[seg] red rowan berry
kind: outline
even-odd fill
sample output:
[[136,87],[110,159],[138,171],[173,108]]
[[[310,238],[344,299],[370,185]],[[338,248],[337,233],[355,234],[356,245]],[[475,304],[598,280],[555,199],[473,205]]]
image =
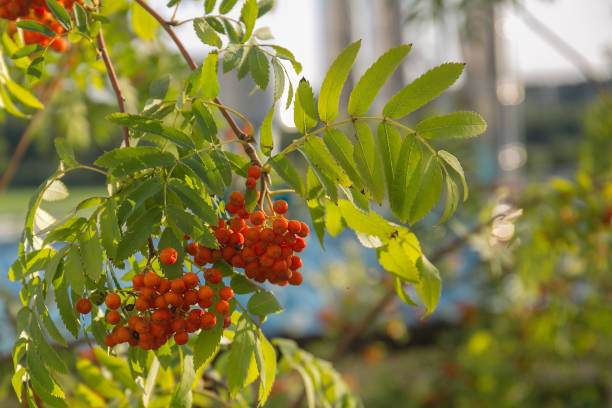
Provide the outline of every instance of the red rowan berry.
[[174,335],[174,340],[177,345],[182,345],[187,343],[189,339],[188,334],[185,332],[179,332]]
[[301,228],[301,224],[299,221],[295,220],[292,220],[288,222],[288,231],[293,234],[297,234],[300,232]]
[[183,294],[184,299],[184,303],[188,305],[192,305],[198,302],[199,299],[197,291],[193,289],[189,289]]
[[150,288],[154,288],[158,286],[160,282],[161,279],[155,272],[151,271],[146,274],[145,273],[144,282],[145,286]]
[[223,327],[226,328],[230,326],[231,324],[231,318],[230,316],[226,316],[224,319]]
[[272,245],[268,247],[267,248],[265,254],[270,257],[275,259],[279,257],[280,257],[281,253],[282,250],[281,250],[280,246],[276,245]]
[[237,254],[233,256],[230,261],[231,265],[237,268],[243,268],[245,263],[243,257],[239,254]]
[[106,315],[106,319],[109,324],[115,325],[119,323],[121,318],[120,314],[116,310],[112,310]]
[[250,177],[246,179],[245,185],[247,190],[251,190],[255,189],[257,185],[257,180],[254,178]]
[[171,283],[171,288],[173,292],[180,294],[186,291],[186,285],[182,278],[175,278]]
[[233,191],[235,192],[232,192],[229,198],[229,202],[240,206],[244,203],[244,196],[241,192],[237,191]]
[[184,235],[183,239],[187,241],[188,240],[190,240],[190,236],[188,235]]
[[84,314],[89,314],[92,308],[92,305],[89,299],[83,298],[79,299],[76,303],[76,309],[79,313]]
[[237,214],[241,207],[233,203],[230,202],[226,204],[225,208],[229,214],[233,215]]
[[225,286],[219,290],[219,297],[223,300],[227,301],[231,299],[234,295],[234,292],[232,288],[230,287]]
[[235,232],[239,232],[246,225],[244,221],[244,220],[239,217],[235,217],[230,220],[230,221],[229,225],[231,230]]
[[112,336],[110,333],[106,335],[104,341],[107,347],[113,347],[116,345],[113,334]]
[[182,297],[178,294],[173,292],[166,292],[168,293],[164,294],[164,298],[168,304],[173,306],[175,307],[179,307],[182,305],[183,301]]
[[263,212],[258,210],[259,211],[254,211],[250,216],[250,220],[252,224],[258,226],[258,225],[262,225],[265,221],[266,216]]
[[153,302],[153,306],[156,308],[163,308],[167,307],[168,303],[167,303],[163,294],[161,294],[155,298]]
[[200,327],[201,326],[197,323],[187,320],[185,324],[185,328],[186,332],[191,333],[192,333],[199,329]]
[[289,284],[296,286],[299,286],[302,282],[303,278],[301,273],[297,271],[293,271],[289,280]]
[[137,311],[144,312],[148,309],[149,309],[149,301],[148,301],[142,297],[139,297],[135,302],[134,307]]
[[281,215],[286,213],[288,210],[288,205],[286,201],[284,200],[278,200],[273,204],[273,208],[274,212]]
[[189,272],[184,275],[182,279],[188,289],[192,289],[196,287],[199,283],[199,279],[197,275],[193,272]]
[[237,252],[235,248],[231,246],[227,246],[222,249],[223,260],[224,259],[229,262],[231,259],[236,253]]
[[135,290],[138,290],[144,287],[144,274],[137,274],[133,276],[132,281],[132,285]]
[[213,313],[209,312],[205,312],[201,320],[201,326],[204,330],[208,330],[215,326],[216,324],[216,317]]
[[301,252],[306,246],[306,242],[301,238],[297,238],[295,242],[292,246],[293,250],[296,252]]
[[188,244],[186,250],[188,254],[194,256],[198,251],[198,244],[194,242],[192,242]]
[[211,299],[214,295],[213,289],[209,286],[201,286],[198,290],[198,297],[200,300],[204,300]]
[[198,302],[198,306],[203,309],[206,309],[213,305],[213,299],[211,296],[210,298],[204,299],[200,299]]
[[151,324],[151,333],[154,337],[158,338],[164,336],[166,333],[167,327],[165,324],[159,323],[155,323]]
[[298,235],[303,238],[307,237],[309,233],[309,228],[307,224],[302,222],[300,232],[296,235]]
[[215,304],[215,309],[219,315],[226,315],[229,311],[229,304],[228,302],[224,300],[221,300]]
[[302,267],[303,263],[301,258],[297,256],[293,255],[292,255],[290,259],[290,269],[295,270],[299,269]]
[[177,251],[173,248],[164,248],[160,253],[159,257],[162,264],[167,265],[171,265],[177,262],[178,255]]
[[259,166],[253,165],[252,166],[251,165],[247,171],[247,173],[248,177],[252,178],[257,179],[261,176],[261,169]]
[[222,258],[222,255],[220,250],[213,250],[211,253],[211,263],[213,263]]
[[244,235],[239,232],[236,232],[232,234],[230,238],[230,245],[240,245],[244,244],[245,240],[245,239]]
[[118,327],[114,337],[117,342],[117,343],[121,343],[128,342],[131,337],[131,333],[129,329],[123,326],[119,326],[121,327]]
[[189,312],[188,317],[188,321],[195,323],[199,326],[201,322],[202,316],[203,318],[204,312],[200,309],[193,309]]
[[157,295],[158,294],[156,290],[152,288],[146,287],[140,291],[140,293],[141,297],[146,300],[149,301],[153,301]]
[[222,273],[218,269],[210,268],[206,270],[204,274],[206,281],[212,284],[217,284],[221,282],[222,278]]
[[176,319],[171,322],[171,330],[174,332],[179,332],[184,330],[185,325],[185,321],[186,320],[178,318],[180,319]]
[[260,237],[262,237],[260,239],[265,242],[269,242],[273,240],[275,236],[274,231],[270,228],[265,228],[261,233]]
[[206,263],[210,262],[211,258],[212,252],[209,248],[203,246],[199,246],[197,253],[199,257],[206,261]]
[[273,221],[273,231],[278,235],[284,234],[287,230],[288,224],[287,220],[283,218],[278,218]]

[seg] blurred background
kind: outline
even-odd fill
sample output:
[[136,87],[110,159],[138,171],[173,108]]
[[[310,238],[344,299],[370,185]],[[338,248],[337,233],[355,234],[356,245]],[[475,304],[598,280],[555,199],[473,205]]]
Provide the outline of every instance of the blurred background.
[[[376,58],[391,47],[412,42],[413,50],[379,95],[377,110],[395,92],[427,70],[446,61],[466,61],[465,73],[450,91],[406,120],[413,125],[424,115],[468,109],[479,112],[489,124],[487,133],[475,141],[443,144],[463,162],[471,189],[470,198],[446,225],[436,226],[443,209],[437,209],[413,228],[430,259],[439,267],[443,281],[441,304],[433,315],[423,320],[424,308],[407,306],[397,299],[371,249],[363,248],[351,232],[325,240],[325,250],[311,237],[304,255],[304,286],[274,291],[287,311],[271,317],[264,327],[269,335],[291,337],[317,356],[334,360],[348,384],[358,392],[366,407],[612,407],[612,225],[612,3],[607,0],[315,0],[304,2],[276,0],[276,6],[259,24],[269,26],[276,42],[292,50],[303,65],[302,75],[318,89],[329,64],[344,47],[361,38],[363,45],[343,96]],[[0,308],[0,358],[5,364],[0,397],[10,395],[10,348],[15,339],[14,318],[18,286],[8,280],[7,271],[14,260],[29,195],[58,166],[52,139],[63,136],[73,145],[82,163],[118,145],[120,129],[105,122],[103,116],[115,110],[113,96],[106,85],[103,68],[93,74],[72,66],[70,77],[51,84],[46,109],[31,122],[0,113]],[[165,37],[160,43],[137,40],[124,28],[109,31],[112,53],[130,111],[143,109],[149,82],[168,72],[177,73],[172,79],[175,86],[186,77],[186,69]],[[259,125],[273,102],[271,92],[250,94],[254,87],[249,77],[239,82],[233,72],[222,77],[221,99]],[[79,173],[65,180],[71,197],[42,207],[54,218],[72,210],[85,196],[106,194],[102,178]],[[274,125],[280,148],[296,137],[292,111],[278,108]],[[207,53],[188,26],[178,30],[199,62]],[[297,385],[281,380],[276,384],[276,406],[288,406],[281,391]],[[178,19],[201,14],[201,3],[185,4]],[[50,69],[60,72],[65,61],[84,51],[77,50],[60,59]],[[150,1],[159,11],[164,9],[162,1]],[[311,219],[304,207],[298,217]]]

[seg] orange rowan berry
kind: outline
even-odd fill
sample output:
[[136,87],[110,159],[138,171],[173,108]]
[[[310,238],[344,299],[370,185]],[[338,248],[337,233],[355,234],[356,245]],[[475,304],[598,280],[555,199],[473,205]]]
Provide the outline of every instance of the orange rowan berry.
[[221,300],[215,304],[215,309],[219,315],[226,315],[229,311],[229,304],[228,302],[224,300]]
[[164,298],[168,304],[173,306],[175,307],[179,307],[182,305],[183,301],[182,297],[178,294],[173,292],[166,292],[168,293],[164,294]]
[[89,314],[92,308],[92,305],[90,300],[85,298],[81,298],[83,299],[79,299],[76,303],[76,309],[79,313],[84,314]]
[[204,272],[204,276],[207,282],[213,284],[217,284],[221,282],[222,278],[222,272],[217,269],[213,268],[209,268]]
[[273,204],[273,208],[274,212],[281,215],[286,213],[288,210],[288,203],[284,200],[278,200]]
[[133,316],[129,318],[128,323],[128,327],[133,330],[136,330],[137,326],[140,322],[144,322],[144,320],[142,317],[138,316]]
[[214,295],[213,289],[209,286],[201,286],[198,290],[198,297],[201,301],[202,300],[212,299]]
[[287,220],[283,218],[278,218],[273,221],[273,230],[275,234],[280,235],[284,234],[287,230],[288,224]]
[[131,337],[131,333],[129,329],[125,326],[121,326],[117,328],[117,331],[114,337],[117,342],[117,343],[121,343],[128,342]]
[[307,224],[302,222],[300,232],[296,235],[298,235],[303,238],[307,237],[309,233],[309,228]]
[[161,262],[165,265],[170,265],[175,264],[178,258],[178,254],[177,251],[173,248],[164,248],[160,253],[159,257]]
[[155,272],[151,271],[147,273],[146,272],[144,279],[144,283],[146,287],[152,288],[156,288],[159,284],[161,279]]
[[240,254],[236,254],[231,258],[230,263],[233,266],[237,268],[243,268],[245,264],[245,262],[243,258]]
[[257,179],[261,176],[261,169],[259,166],[253,165],[249,167],[249,168],[247,171],[247,175],[252,178]]
[[300,232],[301,228],[301,224],[299,221],[295,220],[292,220],[288,222],[288,231],[293,234],[297,234]]
[[254,211],[250,216],[250,220],[252,224],[258,226],[258,225],[262,225],[265,221],[266,217],[264,213],[263,212],[258,210],[259,211]]
[[219,291],[219,295],[221,299],[227,301],[233,297],[234,296],[234,292],[232,288],[230,287],[224,286],[226,287],[222,287]]
[[166,308],[168,305],[167,300],[166,302],[164,294],[160,294],[154,299],[153,303],[153,307],[160,309],[161,308]]
[[270,257],[275,259],[279,257],[280,257],[282,251],[280,246],[276,245],[272,245],[268,247],[267,248],[265,254],[266,255]]
[[200,326],[202,317],[203,317],[204,313],[201,309],[192,309],[189,313],[187,319],[191,322],[195,323],[199,326]]
[[115,325],[119,323],[121,319],[120,313],[115,310],[112,310],[106,315],[106,319],[109,324]]
[[113,347],[116,345],[115,340],[113,335],[109,333],[105,336],[104,341],[107,347]]
[[156,338],[164,336],[166,333],[167,327],[165,324],[159,323],[154,323],[152,324],[151,325],[151,334]]
[[299,269],[302,267],[303,263],[301,258],[297,256],[293,255],[292,255],[290,259],[290,266],[289,264],[290,269],[295,270]]
[[172,321],[170,325],[173,332],[179,332],[184,330],[185,326],[185,320],[180,318]]
[[230,245],[240,245],[244,244],[245,240],[245,239],[244,235],[239,232],[236,232],[232,234],[230,238]]
[[199,257],[205,261],[205,263],[206,263],[210,262],[211,258],[212,252],[209,248],[202,246],[201,245],[198,249],[197,253]]
[[144,287],[144,274],[137,274],[133,276],[132,281],[132,285],[135,290],[138,290]]
[[252,190],[256,188],[257,186],[257,182],[256,178],[250,177],[246,179],[245,185],[247,190]]
[[293,271],[290,278],[289,279],[289,284],[296,286],[298,286],[302,283],[303,277],[301,273],[297,271]]
[[215,326],[216,324],[216,316],[211,312],[205,312],[201,320],[201,326],[204,330],[208,330]]
[[155,289],[147,287],[144,287],[140,292],[141,297],[149,302],[154,300],[158,293]]
[[189,272],[184,275],[182,279],[188,289],[192,289],[196,287],[200,282],[198,277],[195,273],[191,272]]
[[115,293],[110,293],[106,296],[105,301],[105,303],[107,307],[108,308],[114,310],[119,308],[121,304],[121,299],[119,295]]
[[270,228],[266,228],[264,229],[263,229],[260,235],[260,239],[265,242],[269,242],[273,240],[275,236],[275,235],[274,231]]
[[193,242],[192,242],[187,245],[186,252],[190,255],[194,256],[198,251],[199,250],[198,245],[197,243]]
[[213,297],[205,299],[200,299],[198,302],[198,306],[203,309],[206,309],[213,305]]
[[233,217],[230,221],[229,225],[231,230],[234,232],[240,232],[240,230],[246,226],[245,222],[242,218],[238,217]]
[[235,205],[242,206],[242,203],[243,205],[245,199],[243,194],[241,192],[235,191],[233,192],[232,192],[229,198],[229,202]]
[[301,238],[297,238],[295,242],[292,246],[293,250],[296,252],[301,252],[306,246],[306,242]]
[[171,287],[170,281],[166,278],[162,278],[158,286],[157,291],[158,293],[163,294],[169,291]]
[[193,322],[189,320],[187,320],[185,324],[185,328],[186,332],[191,333],[192,333],[199,329],[200,327],[199,323]]
[[171,290],[176,293],[180,294],[185,292],[186,290],[186,285],[183,279],[179,278],[177,278],[171,281]]
[[188,289],[184,294],[183,296],[184,300],[184,304],[188,305],[192,305],[198,302],[199,299],[197,290],[192,289]]

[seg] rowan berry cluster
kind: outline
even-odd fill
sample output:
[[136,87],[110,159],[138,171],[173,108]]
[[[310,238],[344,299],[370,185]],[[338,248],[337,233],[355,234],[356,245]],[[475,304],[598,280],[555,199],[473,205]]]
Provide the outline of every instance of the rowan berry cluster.
[[[0,17],[12,21],[19,19],[33,20],[37,21],[53,30],[58,35],[65,33],[64,29],[50,11],[46,4],[45,0],[0,0]],[[57,37],[51,38],[39,33],[25,30],[23,32],[25,44],[39,44],[44,47],[48,45],[54,50],[59,52],[63,52],[67,49],[68,43],[64,38]],[[82,5],[82,0],[57,0],[66,10],[71,10],[75,1]]]
[[[223,319],[223,327],[231,325],[229,300],[235,295],[232,289],[222,285],[222,275],[219,270],[210,268],[204,272],[206,284],[202,284],[198,275],[192,272],[185,273],[182,277],[171,280],[161,277],[151,270],[145,274],[136,274],[132,280],[132,288],[108,294],[104,302],[107,308],[106,321],[115,327],[105,338],[105,343],[109,348],[122,343],[127,343],[131,346],[138,346],[144,350],[157,349],[173,337],[176,344],[181,345],[187,343],[189,334],[201,329],[209,330],[217,324],[217,318]],[[160,262],[167,265],[175,264],[178,256],[174,248],[164,248],[160,253]],[[85,315],[91,311],[91,302],[87,299],[80,299],[76,305],[77,311]]]

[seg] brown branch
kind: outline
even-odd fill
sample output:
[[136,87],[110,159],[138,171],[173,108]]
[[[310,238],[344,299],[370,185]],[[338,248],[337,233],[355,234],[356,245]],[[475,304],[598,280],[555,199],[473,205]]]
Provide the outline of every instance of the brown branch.
[[[135,0],[138,4],[154,18],[157,20],[162,27],[168,34],[176,45],[189,66],[193,70],[197,69],[197,65],[189,54],[181,40],[178,37],[169,23],[165,19],[146,3],[142,0]],[[238,139],[244,142],[243,145],[245,152],[249,157],[253,165],[262,166],[262,163],[255,149],[251,143],[251,138],[240,129],[240,128],[227,110],[222,107],[218,107],[226,121]],[[213,100],[217,105],[223,105],[222,101],[218,97]]]
[[[116,96],[118,107],[120,112],[125,113],[125,105],[124,103],[125,99],[119,86],[118,79],[111,60],[107,50],[103,34],[101,27],[97,35],[98,49],[106,67],[107,73]],[[126,148],[130,146],[129,139],[129,132],[127,127],[123,126],[123,137]]]

